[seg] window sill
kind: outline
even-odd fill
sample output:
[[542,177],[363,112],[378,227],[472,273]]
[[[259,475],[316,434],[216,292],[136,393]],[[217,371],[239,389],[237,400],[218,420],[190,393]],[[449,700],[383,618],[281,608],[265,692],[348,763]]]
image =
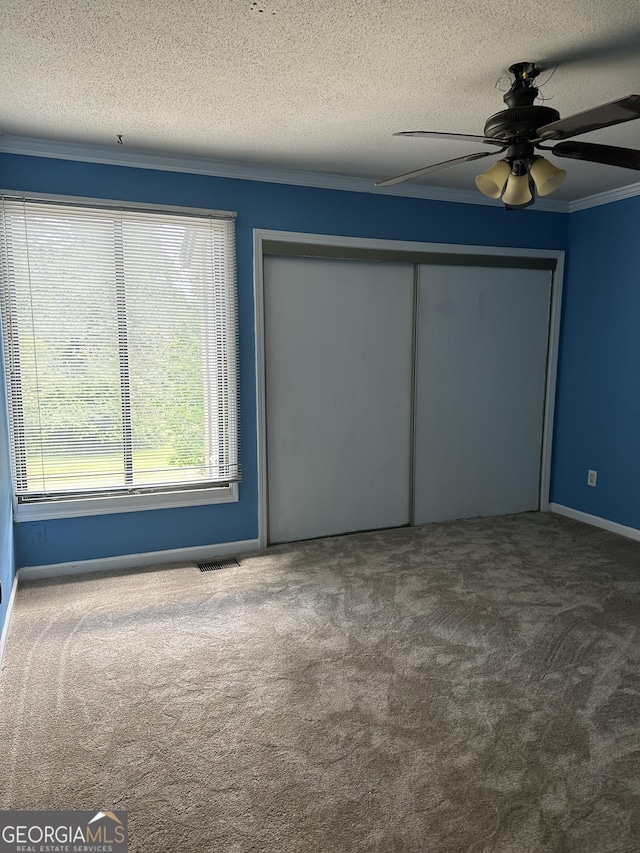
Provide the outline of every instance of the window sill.
[[14,521],[19,522],[38,521],[52,519],[77,517],[151,510],[234,502],[238,502],[238,483],[232,483],[223,487],[137,495],[113,496],[64,500],[36,503],[26,503],[14,505]]

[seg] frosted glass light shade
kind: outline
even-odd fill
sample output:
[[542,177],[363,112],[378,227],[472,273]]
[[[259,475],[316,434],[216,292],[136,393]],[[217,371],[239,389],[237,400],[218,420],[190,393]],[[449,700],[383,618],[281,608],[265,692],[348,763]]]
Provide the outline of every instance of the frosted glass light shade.
[[563,181],[566,175],[566,171],[558,168],[549,161],[542,157],[538,157],[532,164],[530,168],[530,174],[536,187],[537,193],[541,196],[546,196],[555,190]]
[[533,197],[529,187],[529,178],[528,174],[517,176],[510,174],[505,191],[502,197],[503,202],[510,207],[520,207],[525,205],[532,201]]
[[474,179],[479,190],[485,195],[491,198],[500,198],[508,178],[510,174],[511,168],[509,164],[506,160],[500,160],[484,173],[479,175]]

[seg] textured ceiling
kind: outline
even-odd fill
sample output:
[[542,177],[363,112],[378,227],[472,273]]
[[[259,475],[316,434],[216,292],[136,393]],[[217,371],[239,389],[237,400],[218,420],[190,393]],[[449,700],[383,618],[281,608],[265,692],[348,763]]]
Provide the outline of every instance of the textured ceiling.
[[[229,161],[379,179],[483,148],[460,142],[393,138],[393,131],[420,129],[481,133],[487,116],[502,109],[508,66],[516,61],[544,61],[556,70],[540,92],[564,116],[640,90],[640,0],[543,0],[518,6],[504,0],[236,0],[66,0],[4,0],[0,6],[0,79],[0,127],[3,134],[114,146],[119,133],[128,149],[205,157]],[[640,172],[563,160],[569,176],[554,198],[572,200],[640,181]],[[428,186],[473,190],[473,179],[491,160],[451,168],[421,181]],[[640,120],[583,136],[581,140],[640,148]]]

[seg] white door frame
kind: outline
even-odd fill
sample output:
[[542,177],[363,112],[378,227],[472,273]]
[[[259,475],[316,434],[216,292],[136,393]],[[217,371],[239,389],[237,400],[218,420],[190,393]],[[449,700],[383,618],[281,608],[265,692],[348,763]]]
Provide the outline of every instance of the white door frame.
[[555,262],[552,279],[544,427],[541,460],[540,506],[542,512],[549,509],[551,457],[554,417],[564,263],[565,251],[552,249],[535,249],[417,242],[351,237],[260,229],[254,229],[254,302],[256,357],[257,442],[259,534],[259,547],[266,547],[268,534],[267,517],[266,414],[264,292],[264,243],[270,241],[346,249],[403,252],[410,254],[431,253],[464,256],[470,255],[520,259],[547,260]]

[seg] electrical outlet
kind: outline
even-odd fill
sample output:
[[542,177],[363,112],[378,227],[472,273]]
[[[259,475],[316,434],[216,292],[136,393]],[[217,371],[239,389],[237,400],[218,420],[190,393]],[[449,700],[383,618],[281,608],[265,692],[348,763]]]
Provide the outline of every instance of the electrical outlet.
[[588,472],[588,476],[587,483],[589,486],[596,487],[597,481],[597,471],[589,469]]

